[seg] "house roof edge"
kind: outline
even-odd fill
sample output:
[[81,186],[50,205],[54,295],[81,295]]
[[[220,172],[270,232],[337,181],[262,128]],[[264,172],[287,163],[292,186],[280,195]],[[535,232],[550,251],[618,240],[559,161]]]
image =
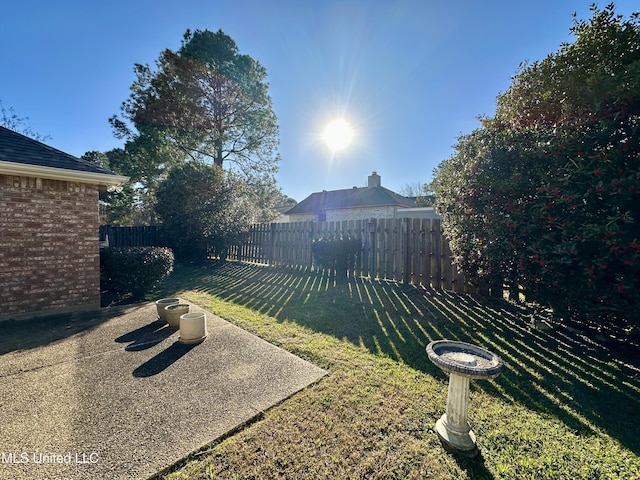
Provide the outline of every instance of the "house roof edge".
[[118,186],[127,182],[129,177],[112,174],[83,171],[21,163],[11,162],[0,160],[0,174],[32,177],[66,181],[72,181],[95,184],[105,186]]

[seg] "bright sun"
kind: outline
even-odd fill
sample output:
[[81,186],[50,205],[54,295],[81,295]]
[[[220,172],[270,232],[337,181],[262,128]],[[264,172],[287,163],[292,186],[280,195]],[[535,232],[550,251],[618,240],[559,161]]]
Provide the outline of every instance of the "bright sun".
[[334,151],[340,150],[347,147],[351,142],[353,138],[353,131],[350,125],[345,121],[341,119],[337,119],[328,124],[323,133],[323,138],[326,144]]

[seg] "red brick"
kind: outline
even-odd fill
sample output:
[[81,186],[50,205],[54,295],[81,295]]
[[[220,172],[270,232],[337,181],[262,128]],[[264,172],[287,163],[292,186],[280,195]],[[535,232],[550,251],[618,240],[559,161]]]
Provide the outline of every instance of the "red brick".
[[0,300],[6,309],[4,313],[19,314],[55,308],[70,307],[89,304],[99,305],[98,220],[98,194],[96,186],[70,182],[37,179],[28,177],[0,176],[0,282]]

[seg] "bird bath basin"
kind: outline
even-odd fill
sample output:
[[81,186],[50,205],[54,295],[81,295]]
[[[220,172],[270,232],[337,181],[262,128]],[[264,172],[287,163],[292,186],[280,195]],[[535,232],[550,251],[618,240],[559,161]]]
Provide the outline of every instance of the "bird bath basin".
[[436,423],[436,432],[445,446],[451,449],[472,457],[478,454],[475,435],[467,420],[469,391],[469,384],[471,379],[488,379],[497,376],[503,368],[503,364],[500,358],[494,354],[480,347],[463,342],[444,340],[430,342],[426,349],[429,359],[437,366],[450,375],[446,411]]

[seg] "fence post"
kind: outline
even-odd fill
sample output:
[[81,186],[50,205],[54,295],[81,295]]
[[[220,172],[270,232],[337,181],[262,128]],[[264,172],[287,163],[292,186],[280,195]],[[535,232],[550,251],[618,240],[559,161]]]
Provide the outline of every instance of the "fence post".
[[401,258],[404,257],[403,278],[403,284],[412,284],[412,251],[410,239],[410,235],[409,220],[402,218],[401,221],[401,226],[400,230],[402,234],[402,242],[400,247],[404,254],[401,254]]
[[433,235],[432,248],[434,264],[432,269],[434,282],[434,287],[440,289],[442,286],[442,232],[441,225],[439,220],[432,220],[431,233]]
[[276,223],[271,223],[269,231],[269,244],[267,262],[268,265],[273,265],[275,256],[275,245],[276,227]]
[[428,219],[420,219],[418,223],[419,234],[419,238],[418,242],[420,251],[420,256],[417,263],[417,268],[419,275],[418,285],[430,286],[430,273],[428,269],[429,263],[429,252],[427,246],[427,242],[426,225],[431,223]]
[[368,253],[368,262],[367,266],[369,275],[372,279],[376,277],[376,240],[377,222],[375,218],[371,218],[368,223],[369,230],[368,231],[369,240]]

